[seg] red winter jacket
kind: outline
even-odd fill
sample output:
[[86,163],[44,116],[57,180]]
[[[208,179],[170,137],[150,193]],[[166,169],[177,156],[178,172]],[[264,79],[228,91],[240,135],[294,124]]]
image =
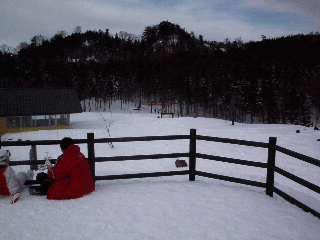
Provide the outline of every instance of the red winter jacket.
[[10,195],[10,194],[9,190],[7,186],[6,177],[4,175],[5,170],[6,172],[7,167],[1,167],[0,170],[0,195]]
[[48,172],[49,177],[53,178],[53,182],[48,192],[47,197],[49,199],[72,199],[82,197],[83,195],[88,194],[95,190],[95,185],[89,165],[88,161],[85,157],[80,151],[80,147],[76,145],[70,145],[58,159],[53,172]]

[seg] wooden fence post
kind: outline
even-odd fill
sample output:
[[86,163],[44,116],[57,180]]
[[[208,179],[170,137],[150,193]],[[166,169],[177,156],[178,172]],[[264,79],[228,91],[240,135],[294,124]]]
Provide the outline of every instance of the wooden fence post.
[[266,189],[266,194],[270,196],[271,197],[273,197],[274,179],[275,160],[276,154],[276,149],[275,149],[277,138],[273,137],[270,137],[269,140],[268,155],[267,170]]
[[[37,150],[36,145],[31,145],[31,148],[29,153],[29,157],[31,161],[37,161]],[[30,165],[30,170],[38,170],[38,165]]]
[[196,129],[190,129],[190,140],[189,157],[189,181],[195,181],[195,177],[196,161]]
[[87,133],[88,147],[88,160],[90,168],[92,173],[93,179],[95,179],[95,159],[94,142],[94,133]]

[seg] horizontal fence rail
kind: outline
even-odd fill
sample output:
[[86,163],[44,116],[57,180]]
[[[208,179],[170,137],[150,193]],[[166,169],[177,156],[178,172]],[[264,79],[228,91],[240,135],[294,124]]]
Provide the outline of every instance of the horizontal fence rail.
[[169,135],[167,136],[154,136],[136,137],[132,137],[114,138],[107,138],[95,139],[94,142],[97,143],[116,142],[127,142],[142,141],[146,141],[165,140],[175,140],[190,139],[190,135]]
[[155,159],[159,159],[172,158],[185,157],[189,157],[189,153],[174,153],[170,154],[162,154],[146,155],[142,155],[124,156],[106,157],[97,157],[95,158],[95,162],[99,162],[114,161],[119,161],[134,160],[138,160]]
[[320,194],[320,187],[303,179],[292,174],[278,167],[275,167],[275,171],[283,176],[284,176],[289,179],[311,190]]
[[[40,140],[36,141],[0,141],[1,147],[6,146],[22,146],[39,145],[58,145],[60,144],[60,140]],[[87,142],[85,138],[85,141],[83,138],[83,141]]]
[[162,172],[144,173],[127,174],[117,175],[100,176],[96,176],[95,180],[107,180],[124,179],[143,178],[150,177],[155,177],[168,176],[183,175],[187,175],[189,174],[189,170],[184,170],[182,171],[178,171]]
[[274,188],[274,192],[280,196],[284,199],[292,204],[296,205],[297,206],[306,212],[309,212],[314,216],[320,219],[320,213],[311,208],[297,200],[289,195],[285,193],[279,189],[275,187]]
[[[25,165],[34,165],[45,164],[45,160],[23,160],[19,161],[10,161],[9,164],[10,166]],[[52,161],[50,158],[51,163],[55,164],[56,160],[53,159]]]
[[201,176],[216,179],[221,180],[238,183],[258,187],[266,188],[266,183],[265,183],[254,181],[243,179],[232,177],[220,175],[205,172],[197,171],[196,170],[196,174],[199,176]]
[[197,134],[196,139],[199,140],[212,141],[217,142],[234,144],[239,145],[251,146],[255,147],[268,148],[268,143],[259,142],[242,140],[225,138],[213,137],[198,135]]
[[[311,164],[320,168],[320,161],[316,159],[276,145],[276,138],[270,137],[268,143],[216,137],[197,135],[195,129],[190,129],[190,135],[184,135],[155,136],[135,137],[111,138],[105,138],[95,139],[93,133],[87,133],[87,139],[74,139],[74,144],[87,144],[88,150],[88,160],[92,174],[95,180],[106,180],[125,179],[168,176],[185,175],[189,175],[189,180],[194,181],[196,176],[200,176],[220,180],[243,184],[258,187],[265,188],[268,196],[273,197],[274,192],[291,203],[312,214],[320,219],[320,213],[302,203],[286,193],[274,186],[274,174],[277,173],[315,192],[320,194],[320,187],[282,169],[275,165],[276,151],[280,152]],[[119,142],[154,141],[160,141],[165,141],[172,140],[189,140],[189,152],[185,153],[156,154],[150,155],[116,156],[108,157],[96,157],[94,148],[95,144]],[[95,162],[121,161],[134,160],[159,159],[179,158],[184,157],[189,158],[189,169],[185,170],[164,172],[142,173],[138,173],[117,175],[95,176]],[[268,156],[267,163],[258,162],[197,153],[197,140],[209,141],[247,146],[264,148],[268,149]],[[266,182],[260,182],[244,179],[204,172],[196,170],[196,159],[198,158],[235,164],[244,165],[251,167],[257,167],[266,169],[267,173]],[[34,147],[38,145],[60,145],[60,140],[21,141],[1,141],[0,137],[0,148],[3,146],[30,146]],[[10,161],[10,166],[22,165],[35,165],[44,164],[46,160],[33,160]],[[28,180],[25,184],[35,184],[36,180]],[[49,160],[54,164],[57,160]]]
[[237,159],[230,158],[217,156],[204,154],[197,153],[196,156],[197,158],[201,158],[203,159],[219,161],[224,162],[230,163],[243,165],[250,166],[258,167],[263,168],[267,168],[267,163],[258,162],[250,161],[245,160]]
[[275,149],[278,151],[287,155],[298,159],[314,165],[320,167],[320,160],[318,160],[314,158],[298,153],[280,146],[275,146]]

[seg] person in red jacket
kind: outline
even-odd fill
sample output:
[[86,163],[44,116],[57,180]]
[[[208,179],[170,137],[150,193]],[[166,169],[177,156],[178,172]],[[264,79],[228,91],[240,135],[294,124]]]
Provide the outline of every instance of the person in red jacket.
[[48,170],[48,174],[42,173],[37,174],[37,182],[41,183],[40,192],[42,192],[38,195],[43,195],[47,193],[47,199],[71,199],[78,198],[90,193],[95,190],[95,185],[89,165],[88,161],[85,157],[80,151],[80,147],[73,144],[73,140],[70,138],[65,138],[61,140],[60,146],[63,154],[59,156],[56,162],[54,168],[49,162]]

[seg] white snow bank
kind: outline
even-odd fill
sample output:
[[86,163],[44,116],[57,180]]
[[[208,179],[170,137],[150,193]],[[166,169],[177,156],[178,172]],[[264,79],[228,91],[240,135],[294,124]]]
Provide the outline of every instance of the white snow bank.
[[[264,189],[199,177],[193,182],[188,182],[188,175],[168,177],[124,180],[96,181],[96,191],[80,199],[59,201],[49,200],[42,196],[30,196],[26,188],[22,193],[20,200],[12,206],[8,197],[0,197],[1,219],[0,217],[1,239],[178,239],[318,239],[320,235],[319,219],[278,197],[271,198],[265,195]],[[86,138],[87,132],[93,132],[96,138],[108,137],[102,117],[113,122],[110,128],[111,137],[145,136],[160,135],[189,134],[189,128],[196,128],[198,134],[203,135],[267,142],[270,136],[277,137],[279,145],[315,158],[320,158],[318,137],[320,132],[300,126],[284,125],[262,125],[234,124],[222,120],[201,118],[187,118],[159,119],[157,114],[137,113],[95,113],[72,114],[71,120],[73,129],[44,131],[10,134],[5,134],[1,139],[26,140],[61,139],[67,136],[75,138]],[[107,144],[95,144],[96,156],[111,156],[184,152],[188,151],[188,140],[169,141],[114,143],[115,148],[111,149]],[[96,175],[108,175],[141,172],[168,171],[176,170],[174,163],[175,159],[96,163]],[[267,149],[197,141],[197,152],[263,162],[267,162]],[[197,159],[197,170],[258,181],[265,181],[267,170]],[[318,185],[320,181],[320,169],[314,166],[277,153],[276,164]],[[320,196],[276,174],[275,181],[285,191],[291,193],[320,212]],[[38,146],[38,159],[42,159],[46,156],[57,157],[60,153],[59,146]],[[12,153],[12,160],[27,160],[30,147],[7,147]],[[27,170],[28,166],[14,166],[15,171]],[[86,145],[82,144],[81,149],[87,155]],[[299,129],[301,134],[295,133]]]

